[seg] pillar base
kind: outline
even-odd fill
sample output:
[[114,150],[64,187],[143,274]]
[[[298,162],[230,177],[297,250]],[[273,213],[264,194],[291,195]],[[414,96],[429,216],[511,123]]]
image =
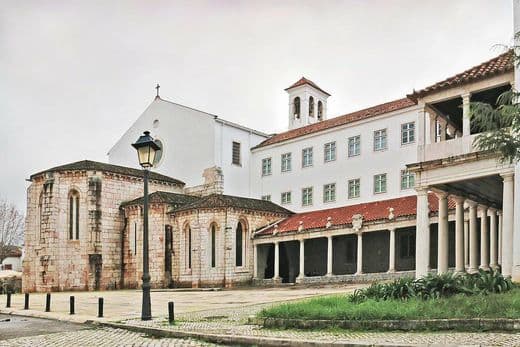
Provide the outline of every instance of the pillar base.
[[362,275],[363,274],[362,270],[361,272],[355,272],[354,275]]
[[394,273],[397,271],[394,269],[390,269],[386,272],[389,273]]
[[328,277],[332,277],[333,275],[333,273],[328,273],[324,276]]
[[305,279],[305,276],[298,276],[297,278],[296,276],[295,283],[303,283]]
[[478,271],[478,269],[476,268],[468,268],[467,272],[471,274],[479,272]]
[[480,271],[481,270],[488,271],[490,270],[490,267],[486,265],[484,266],[479,266]]

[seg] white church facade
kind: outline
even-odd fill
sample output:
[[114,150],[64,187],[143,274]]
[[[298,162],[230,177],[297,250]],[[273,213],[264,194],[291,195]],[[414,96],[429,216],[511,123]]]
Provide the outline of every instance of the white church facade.
[[500,163],[496,154],[479,152],[473,145],[473,139],[482,132],[469,118],[469,101],[494,102],[501,93],[516,85],[512,52],[507,52],[447,79],[397,100],[333,118],[327,116],[327,100],[330,94],[308,79],[302,78],[288,88],[288,131],[269,135],[157,97],[108,153],[109,164],[83,161],[45,170],[32,175],[28,195],[23,287],[27,291],[133,288],[139,286],[142,266],[142,174],[136,167],[135,151],[130,145],[144,131],[148,129],[161,147],[161,155],[153,171],[150,199],[150,269],[153,287],[231,286],[257,284],[371,281],[408,275],[422,276],[431,271],[475,271],[479,268],[501,268],[503,273],[520,282],[520,173],[517,165]]

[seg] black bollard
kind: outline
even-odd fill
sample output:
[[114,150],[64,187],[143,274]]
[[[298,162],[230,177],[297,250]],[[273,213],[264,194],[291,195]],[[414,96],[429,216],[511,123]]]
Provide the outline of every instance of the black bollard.
[[74,296],[70,296],[70,313],[71,315],[75,314],[75,300]]
[[7,293],[7,298],[6,307],[9,308],[11,307],[11,293],[9,290]]
[[174,302],[168,302],[168,310],[169,324],[174,324]]
[[46,295],[46,301],[45,312],[50,312],[51,300],[51,295],[52,294],[48,293]]
[[104,300],[101,296],[98,300],[98,317],[101,318],[103,317],[103,308]]
[[25,293],[25,299],[24,306],[24,310],[28,310],[29,308],[29,293]]

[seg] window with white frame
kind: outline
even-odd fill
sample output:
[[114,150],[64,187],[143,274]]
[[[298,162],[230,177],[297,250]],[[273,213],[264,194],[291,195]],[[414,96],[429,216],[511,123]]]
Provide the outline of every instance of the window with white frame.
[[270,158],[266,158],[262,159],[262,176],[264,176],[271,175],[272,171],[272,159]]
[[336,142],[329,142],[331,143],[326,143],[324,146],[324,161],[327,162],[333,161],[336,160]]
[[379,174],[374,176],[374,193],[378,194],[379,193],[385,193],[387,190],[387,177],[386,173],[384,174]]
[[291,171],[292,165],[291,160],[292,162],[292,157],[291,153],[286,153],[281,155],[281,170],[282,172],[286,172]]
[[69,193],[69,212],[68,210],[69,218],[68,224],[69,226],[69,239],[72,240],[74,239],[77,240],[79,239],[79,229],[80,221],[79,223],[80,200],[79,193],[75,190],[71,190]]
[[387,130],[385,129],[379,129],[381,130],[374,131],[374,151],[378,151],[385,150],[387,147]]
[[281,195],[281,204],[290,204],[292,200],[291,194],[290,190],[289,192],[282,192]]
[[360,154],[361,144],[360,139],[360,135],[356,136],[350,137],[348,139],[348,157],[351,157],[356,156]]
[[325,203],[330,202],[332,202],[336,200],[336,185],[335,183],[332,183],[324,185],[323,192],[323,200]]
[[263,195],[261,198],[261,200],[267,201],[271,201],[271,195]]
[[415,140],[415,122],[410,122],[401,125],[401,144],[409,144],[414,142]]
[[356,198],[360,197],[360,179],[353,179],[348,181],[348,197],[349,199]]
[[401,189],[404,190],[414,188],[415,182],[415,174],[406,170],[401,170]]
[[312,205],[313,199],[313,189],[312,187],[302,188],[302,204],[303,206],[307,206]]
[[313,149],[314,148],[310,147],[302,150],[302,167],[308,167],[313,165]]

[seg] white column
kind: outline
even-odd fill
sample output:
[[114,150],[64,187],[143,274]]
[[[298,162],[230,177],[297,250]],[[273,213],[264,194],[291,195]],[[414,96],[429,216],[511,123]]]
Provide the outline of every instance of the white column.
[[448,270],[448,250],[449,246],[448,231],[448,206],[447,193],[443,192],[435,193],[439,200],[438,221],[438,256],[437,273],[446,273]]
[[253,273],[253,278],[256,279],[258,278],[258,245],[256,244],[254,244],[253,251],[253,266],[254,264]]
[[489,264],[492,269],[496,269],[498,265],[498,257],[497,250],[498,252],[497,241],[497,211],[493,208],[489,208],[490,224],[490,264]]
[[299,279],[303,279],[305,276],[305,265],[304,267],[305,261],[305,257],[304,259],[305,252],[304,248],[305,242],[304,238],[299,241],[300,248],[299,265],[299,273],[298,277]]
[[360,231],[357,235],[357,265],[356,274],[358,274],[358,275],[363,273],[362,268],[363,249],[362,242],[362,234]]
[[274,275],[273,279],[276,280],[280,279],[279,272],[279,241],[275,241],[274,245],[275,247],[274,252],[275,250],[274,259]]
[[503,199],[502,203],[503,207],[502,214],[502,266],[502,274],[505,276],[512,276],[513,256],[513,226],[514,208],[513,209],[514,200],[513,181],[514,173],[508,173],[506,174],[501,174],[503,181]]
[[456,259],[455,272],[461,273],[465,271],[464,256],[464,199],[460,197],[455,197],[456,205],[456,210],[455,247]]
[[468,273],[474,273],[478,271],[478,264],[477,259],[478,255],[477,242],[477,203],[472,201],[468,201],[469,209],[469,244],[470,248],[469,253],[469,266]]
[[395,272],[395,228],[391,228],[390,230],[389,228],[390,233],[389,250],[389,267],[388,272],[393,273],[391,272]]
[[468,93],[462,95],[462,99],[463,119],[463,136],[469,136],[471,133],[470,112],[470,94]]
[[488,210],[487,206],[480,205],[481,217],[481,233],[480,256],[480,268],[484,270],[489,270],[489,256],[488,233],[488,224],[487,215]]
[[502,221],[502,211],[499,211],[497,212],[498,216],[498,264],[501,265],[502,265]]
[[465,220],[464,223],[464,262],[466,270],[468,267],[469,269],[469,220]]
[[333,261],[333,241],[332,236],[328,236],[327,239],[328,243],[327,250],[327,271],[326,276],[331,276],[333,275],[332,271]]
[[428,187],[420,187],[416,189],[417,193],[416,238],[416,276],[417,278],[426,276],[428,274],[430,243],[430,233],[429,226],[430,228],[428,199]]

